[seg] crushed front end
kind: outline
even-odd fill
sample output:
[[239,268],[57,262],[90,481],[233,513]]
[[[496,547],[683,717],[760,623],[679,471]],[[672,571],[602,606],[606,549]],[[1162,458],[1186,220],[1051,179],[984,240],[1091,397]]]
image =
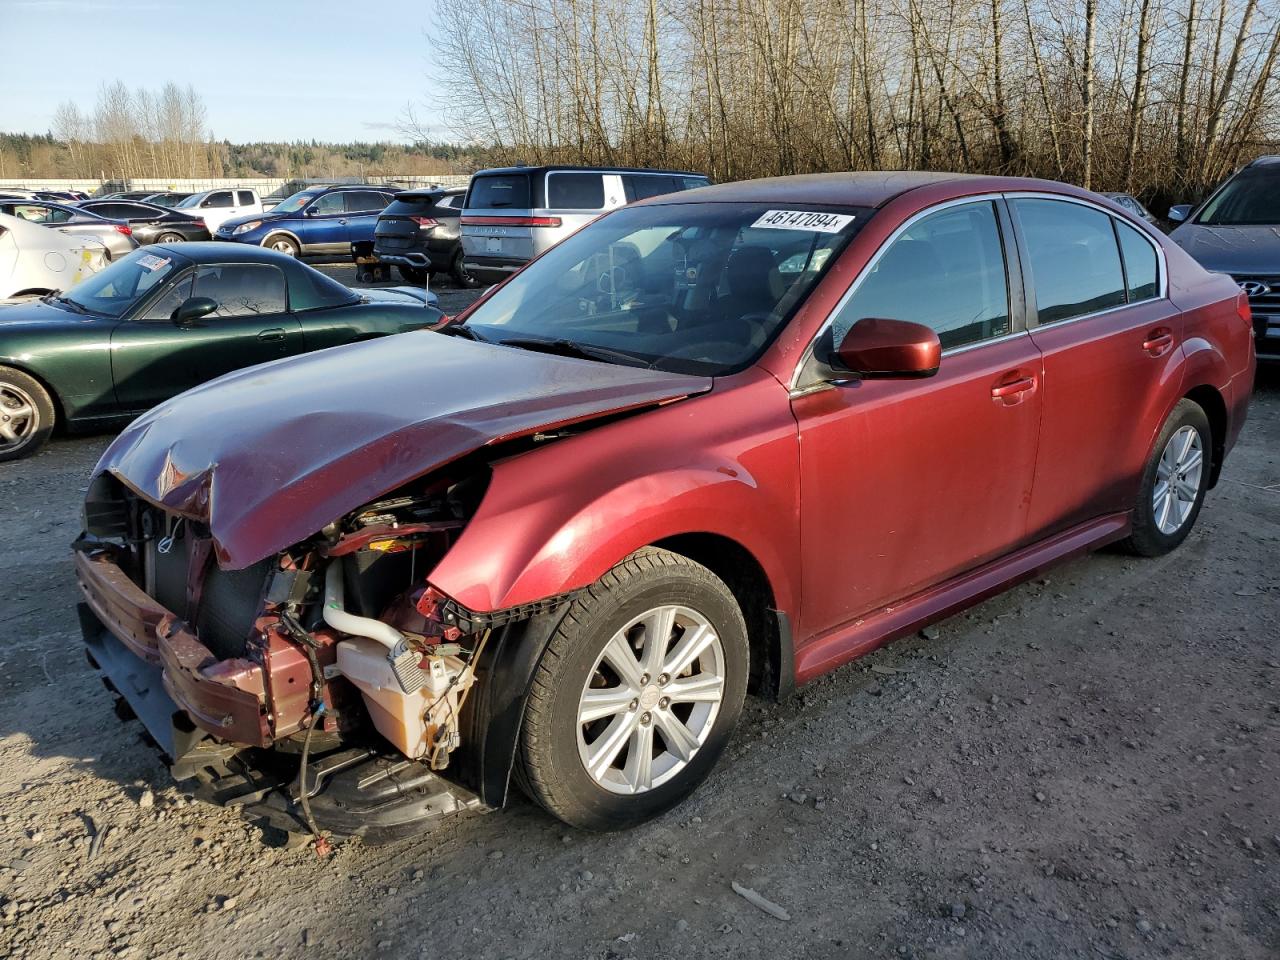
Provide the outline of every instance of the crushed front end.
[[290,832],[323,832],[381,842],[419,832],[434,819],[483,805],[451,767],[451,756],[464,739],[459,725],[491,632],[485,621],[473,622],[427,585],[426,575],[459,534],[482,494],[487,472],[433,477],[396,491],[335,521],[311,538],[241,569],[223,569],[210,530],[198,520],[164,510],[104,472],[95,478],[86,498],[84,535],[73,545],[82,628],[90,661],[167,757],[173,773],[199,799],[236,807],[248,817]]

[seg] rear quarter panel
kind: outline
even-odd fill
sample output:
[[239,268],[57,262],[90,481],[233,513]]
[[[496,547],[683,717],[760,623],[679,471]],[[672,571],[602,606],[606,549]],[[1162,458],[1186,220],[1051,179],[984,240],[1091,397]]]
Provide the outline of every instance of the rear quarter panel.
[[442,321],[444,315],[437,308],[402,304],[356,304],[328,309],[302,311],[295,314],[302,326],[306,350],[316,350],[380,336],[392,335],[432,326]]
[[460,538],[427,579],[470,610],[491,611],[543,599],[586,586],[636,549],[679,534],[708,533],[730,538],[748,550],[765,570],[778,607],[798,614],[799,562],[798,439],[785,388],[766,373],[754,368],[734,377],[732,385],[720,380],[713,392],[634,415],[495,464],[488,492]]

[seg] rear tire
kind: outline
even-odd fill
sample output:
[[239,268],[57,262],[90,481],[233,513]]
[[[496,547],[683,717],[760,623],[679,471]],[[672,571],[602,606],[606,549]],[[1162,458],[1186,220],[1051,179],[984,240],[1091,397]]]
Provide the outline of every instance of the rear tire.
[[459,249],[455,255],[450,270],[450,274],[456,285],[465,289],[473,289],[481,285],[479,281],[472,277],[465,268],[463,251]]
[[0,462],[18,460],[34,454],[46,441],[54,426],[56,413],[51,397],[42,384],[24,372],[8,367],[0,367]]
[[431,273],[429,269],[406,266],[398,266],[397,268],[400,275],[406,282],[418,285],[425,285],[428,283]]
[[1197,404],[1185,398],[1178,402],[1162,427],[1143,473],[1130,536],[1120,546],[1131,553],[1146,557],[1162,556],[1178,547],[1190,534],[1204,501],[1210,476],[1212,441],[1211,429],[1205,411]]
[[176,233],[164,233],[158,237],[155,243],[180,243],[185,241],[185,237]]
[[518,778],[526,792],[551,814],[572,825],[598,830],[623,828],[657,816],[683,800],[708,774],[727,743],[741,712],[750,668],[745,621],[731,591],[711,571],[689,559],[664,550],[645,548],[626,558],[575,599],[548,644],[533,678],[521,733]]

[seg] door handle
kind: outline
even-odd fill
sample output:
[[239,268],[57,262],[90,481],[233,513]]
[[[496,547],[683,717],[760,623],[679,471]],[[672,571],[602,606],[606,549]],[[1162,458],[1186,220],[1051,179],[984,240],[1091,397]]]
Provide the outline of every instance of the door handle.
[[1035,377],[1024,377],[1010,382],[999,384],[991,389],[991,397],[996,400],[1004,400],[1011,403],[1017,402],[1021,399],[1020,395],[1034,389],[1036,385]]
[[1143,343],[1143,349],[1154,357],[1159,357],[1168,351],[1175,344],[1172,332],[1164,328],[1158,328],[1149,332]]
[[283,328],[270,328],[260,332],[256,337],[261,341],[280,341],[285,339],[285,332]]
[[347,221],[346,218],[339,218],[338,223],[344,225],[348,222]]

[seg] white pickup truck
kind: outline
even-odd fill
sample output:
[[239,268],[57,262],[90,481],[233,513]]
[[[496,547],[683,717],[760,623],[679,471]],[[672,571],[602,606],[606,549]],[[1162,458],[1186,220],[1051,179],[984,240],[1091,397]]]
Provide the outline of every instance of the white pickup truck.
[[194,194],[179,202],[175,209],[199,216],[204,220],[211,235],[215,233],[220,225],[230,219],[264,212],[263,202],[255,190],[246,188],[220,188]]

